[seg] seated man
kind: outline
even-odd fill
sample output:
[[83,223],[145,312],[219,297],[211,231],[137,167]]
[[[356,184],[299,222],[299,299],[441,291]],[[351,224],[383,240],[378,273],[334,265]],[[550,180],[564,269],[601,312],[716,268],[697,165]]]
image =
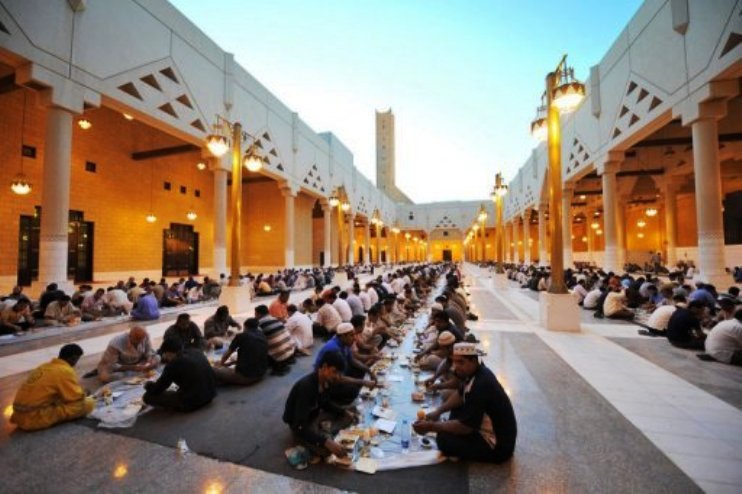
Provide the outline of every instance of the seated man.
[[220,348],[229,343],[229,339],[236,333],[228,328],[233,327],[239,331],[240,325],[230,316],[228,306],[222,304],[213,315],[206,319],[204,326],[204,335],[207,341],[208,347],[213,348]]
[[733,319],[723,321],[714,326],[705,341],[705,347],[706,353],[718,361],[733,365],[742,366],[742,309],[737,309]]
[[[313,453],[324,457],[333,454],[340,457],[346,456],[346,451],[344,447],[333,440],[331,434],[350,424],[352,418],[349,412],[331,402],[329,394],[345,369],[345,360],[342,355],[337,352],[326,352],[318,362],[313,372],[303,377],[293,385],[286,402],[282,419],[290,428],[298,440],[309,448]],[[331,418],[335,419],[330,431],[320,432],[319,425],[323,420]]]
[[[223,383],[247,386],[261,381],[267,370],[268,364],[268,343],[266,337],[259,329],[259,321],[254,318],[248,318],[244,324],[244,331],[236,335],[228,349],[223,355],[220,362],[214,369],[217,380]],[[229,357],[237,350],[237,359],[234,371],[228,368]]]
[[61,348],[58,357],[32,371],[15,396],[10,422],[17,424],[20,429],[28,431],[43,429],[50,427],[58,423],[82,417],[92,412],[95,406],[95,400],[86,396],[74,371],[74,367],[83,353],[82,348],[76,344],[68,344]]
[[294,304],[289,304],[287,310],[289,316],[285,324],[285,327],[292,337],[295,343],[297,353],[304,355],[310,355],[314,341],[313,332],[313,324],[309,316],[299,311]]
[[202,334],[198,326],[190,320],[190,315],[186,313],[180,313],[177,318],[175,324],[171,325],[165,332],[162,340],[175,338],[181,341],[183,348],[194,348],[203,350],[207,347],[207,343]]
[[651,334],[658,336],[664,335],[670,319],[672,315],[678,307],[685,307],[685,298],[681,295],[677,295],[673,297],[674,305],[663,305],[656,308],[651,314],[646,324],[648,327]]
[[104,299],[105,290],[99,287],[96,291],[85,296],[81,304],[80,309],[82,313],[82,321],[90,321],[99,320],[103,317],[115,315],[107,306]]
[[71,297],[67,295],[64,295],[60,298],[50,303],[47,307],[44,313],[45,320],[51,323],[70,326],[78,324],[81,316],[80,312],[71,302]]
[[[193,348],[184,348],[180,339],[176,338],[166,338],[163,342],[160,349],[162,361],[166,364],[161,376],[156,382],[149,381],[145,383],[145,393],[142,400],[150,406],[168,408],[183,412],[190,412],[209,404],[216,395],[216,385],[214,373],[210,364],[201,350]],[[177,391],[167,390],[174,382],[178,387]]]
[[139,326],[135,326],[125,333],[115,336],[109,343],[97,367],[98,379],[104,383],[123,378],[123,373],[128,371],[145,372],[157,367],[158,359],[152,347],[150,339],[146,330]]
[[114,315],[129,314],[133,307],[133,303],[129,300],[125,291],[119,287],[109,287],[103,297],[104,302]]
[[707,309],[705,300],[693,300],[688,304],[688,308],[678,307],[671,316],[668,322],[666,333],[667,337],[671,344],[680,348],[695,349],[704,350],[704,341],[706,337],[701,328],[701,321]]
[[286,290],[282,290],[279,294],[277,298],[273,300],[269,307],[269,314],[282,322],[286,322],[288,318],[288,310],[287,310],[290,292]]
[[[452,394],[442,406],[427,415],[425,420],[414,422],[413,427],[418,434],[437,432],[437,441],[439,449],[444,455],[457,457],[461,459],[499,463],[505,462],[511,458],[514,450],[517,433],[516,418],[509,398],[493,373],[489,369],[479,362],[478,351],[473,343],[457,343],[454,347],[452,360],[457,376],[464,381],[457,393]],[[451,411],[449,421],[439,421],[442,414]]]
[[136,306],[131,313],[132,320],[139,320],[146,321],[159,319],[160,315],[158,301],[152,292],[150,287],[148,285],[142,294],[136,300]]
[[261,330],[266,337],[268,342],[268,347],[269,363],[272,368],[272,375],[284,375],[290,371],[290,364],[294,363],[295,344],[282,322],[269,315],[268,307],[264,305],[259,305],[254,310],[255,316],[259,321],[259,325]]
[[626,303],[627,299],[623,290],[619,287],[615,287],[606,296],[603,306],[603,312],[604,316],[610,319],[615,319],[630,320],[634,319],[635,315],[633,311],[627,307]]
[[336,328],[342,321],[342,319],[336,308],[330,303],[326,302],[323,298],[318,298],[315,303],[317,308],[316,317],[313,326],[313,332],[315,336],[327,338],[334,334]]
[[0,312],[0,334],[17,334],[27,330],[34,326],[35,322],[31,311],[30,304],[27,298],[23,298],[18,300],[13,306],[7,307]]
[[[330,395],[336,402],[345,405],[356,399],[362,387],[366,386],[372,388],[376,386],[376,377],[369,368],[354,357],[352,353],[352,346],[355,340],[355,332],[352,323],[341,323],[337,328],[336,335],[331,339],[319,350],[315,363],[315,369],[319,365],[324,354],[330,352],[339,352],[345,360],[345,369],[343,375],[339,378]],[[368,373],[372,380],[362,379]]]
[[418,362],[421,370],[437,370],[441,362],[449,356],[453,348],[454,343],[456,343],[456,337],[449,331],[445,330],[440,332],[435,342],[429,347],[425,349],[425,355],[418,359],[417,356],[414,360]]

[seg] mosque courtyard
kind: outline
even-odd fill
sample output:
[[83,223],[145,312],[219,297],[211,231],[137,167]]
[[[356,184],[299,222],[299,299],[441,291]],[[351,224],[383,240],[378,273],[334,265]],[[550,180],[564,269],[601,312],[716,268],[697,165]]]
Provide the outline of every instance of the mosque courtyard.
[[[483,360],[494,371],[511,397],[518,421],[519,433],[514,459],[505,465],[457,462],[366,475],[319,463],[301,471],[291,469],[282,453],[292,442],[290,433],[280,419],[280,411],[291,384],[310,369],[311,359],[304,359],[286,376],[269,378],[251,388],[220,387],[217,399],[205,408],[186,416],[156,411],[144,414],[131,429],[105,430],[89,419],[34,433],[12,432],[6,422],[1,445],[6,492],[323,492],[342,491],[365,492],[420,492],[433,489],[437,492],[738,492],[742,486],[740,444],[742,431],[742,368],[697,361],[694,352],[672,348],[665,340],[638,336],[636,324],[585,319],[580,333],[552,333],[541,328],[534,317],[536,302],[515,284],[473,265],[466,265],[472,309],[480,318],[470,324],[487,353]],[[37,350],[0,358],[2,401],[6,404],[25,373],[12,370],[32,363]],[[78,367],[88,369],[99,357],[93,345]],[[184,438],[192,452],[179,457],[175,443]],[[192,313],[199,324],[214,308],[202,308]],[[168,323],[159,323],[148,328],[154,336]]]

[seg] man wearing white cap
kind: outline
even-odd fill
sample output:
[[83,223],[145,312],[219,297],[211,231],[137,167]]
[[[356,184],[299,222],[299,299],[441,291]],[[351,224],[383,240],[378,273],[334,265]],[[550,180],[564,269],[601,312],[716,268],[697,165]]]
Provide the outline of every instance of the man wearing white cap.
[[[340,378],[331,393],[332,399],[341,404],[346,404],[355,400],[363,386],[372,388],[376,386],[376,377],[368,367],[356,359],[352,353],[352,346],[355,339],[354,329],[352,323],[340,323],[336,329],[336,335],[327,342],[318,352],[315,363],[315,369],[319,366],[324,354],[330,352],[338,352],[344,357],[346,364],[344,373]],[[371,380],[362,379],[367,373],[371,376]]]
[[[425,420],[416,422],[412,425],[417,433],[437,432],[437,441],[439,449],[444,455],[469,460],[501,463],[511,459],[514,450],[517,433],[516,418],[509,398],[493,373],[479,361],[478,350],[473,343],[456,343],[453,350],[452,369],[463,382],[457,393],[452,394],[442,406],[427,415]],[[439,421],[442,414],[451,411],[448,421]]]
[[422,358],[416,359],[418,362],[422,370],[436,370],[441,362],[450,356],[453,346],[456,341],[456,337],[449,331],[442,331],[438,336],[435,342]]

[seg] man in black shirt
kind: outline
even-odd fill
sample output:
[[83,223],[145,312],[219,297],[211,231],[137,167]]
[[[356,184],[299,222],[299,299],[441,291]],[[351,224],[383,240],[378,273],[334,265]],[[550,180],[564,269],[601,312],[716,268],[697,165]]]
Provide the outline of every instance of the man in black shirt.
[[176,323],[168,327],[163,337],[163,341],[167,339],[176,338],[181,341],[183,348],[193,348],[203,350],[207,347],[207,342],[204,338],[198,326],[190,320],[189,314],[185,313],[180,313],[176,319]]
[[[244,331],[235,336],[228,349],[223,355],[220,363],[214,370],[217,379],[223,383],[247,386],[259,382],[266,373],[268,365],[267,340],[265,336],[259,329],[259,321],[255,318],[248,318],[244,324]],[[226,366],[229,358],[237,350],[237,359],[235,370],[231,370]]]
[[694,300],[689,303],[688,308],[679,307],[674,311],[669,320],[665,334],[672,345],[681,348],[704,350],[704,342],[706,337],[701,328],[701,321],[706,310],[705,302],[701,300]]
[[[146,404],[157,407],[170,408],[184,412],[193,411],[206,405],[212,401],[216,394],[216,385],[213,371],[209,363],[201,350],[190,348],[184,349],[180,340],[176,338],[164,339],[160,350],[162,360],[166,365],[160,378],[155,382],[146,382],[143,400]],[[179,387],[177,391],[167,390],[173,382]]]
[[[328,392],[339,379],[345,368],[345,358],[338,352],[326,352],[318,363],[315,371],[305,376],[295,383],[291,390],[287,399],[283,416],[283,421],[288,424],[295,436],[316,454],[322,456],[333,454],[340,456],[346,456],[345,448],[333,440],[331,436],[319,432],[320,412],[326,412],[335,419],[332,429],[336,431],[350,424],[350,413],[330,401]],[[328,434],[332,431],[324,431]]]
[[[509,460],[513,454],[517,432],[516,418],[509,398],[492,372],[479,362],[478,351],[473,343],[455,343],[452,361],[456,374],[463,382],[458,392],[451,395],[447,401],[436,410],[427,415],[426,420],[415,422],[412,427],[420,434],[437,431],[437,441],[439,449],[444,455],[457,457],[461,459],[499,463]],[[449,421],[439,421],[441,415],[447,411],[451,412]]]

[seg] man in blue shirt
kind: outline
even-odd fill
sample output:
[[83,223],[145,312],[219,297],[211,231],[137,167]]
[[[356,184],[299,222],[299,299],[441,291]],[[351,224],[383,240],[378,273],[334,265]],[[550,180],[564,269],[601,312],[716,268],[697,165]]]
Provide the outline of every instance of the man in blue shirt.
[[[316,371],[319,367],[325,353],[337,352],[342,355],[346,363],[344,373],[330,392],[331,398],[341,404],[348,404],[355,400],[363,386],[371,388],[377,386],[376,377],[370,369],[353,356],[351,348],[355,338],[353,325],[349,323],[340,323],[336,329],[336,335],[331,339],[318,351],[314,366]],[[367,372],[370,376],[371,380],[362,379]],[[360,377],[352,377],[355,375]]]
[[140,296],[136,302],[136,308],[131,313],[132,320],[154,320],[159,319],[160,315],[157,300],[152,293],[151,288],[147,286],[144,294]]

